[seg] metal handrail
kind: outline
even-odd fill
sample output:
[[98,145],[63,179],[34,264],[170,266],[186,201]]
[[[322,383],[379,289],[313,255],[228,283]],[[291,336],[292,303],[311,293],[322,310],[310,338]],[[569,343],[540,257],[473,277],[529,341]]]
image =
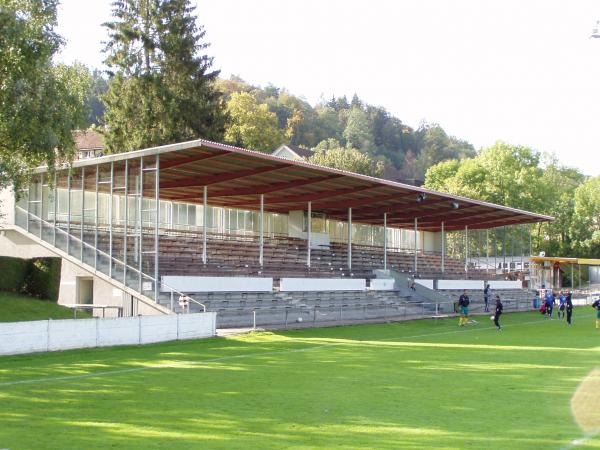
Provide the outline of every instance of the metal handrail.
[[[16,209],[20,210],[27,215],[29,221],[29,216],[33,217],[41,223],[45,224],[52,229],[62,233],[71,238],[76,242],[78,242],[82,245],[95,251],[109,259],[112,263],[113,261],[127,269],[139,274],[143,278],[147,279],[156,283],[156,279],[140,271],[134,267],[130,266],[110,255],[85,242],[75,236],[70,234],[58,227],[56,227],[51,223],[27,211],[20,206],[16,206]],[[203,312],[206,312],[206,306],[200,302],[161,281],[160,285],[166,287],[171,293],[171,297],[174,294],[185,297],[194,303],[197,304],[203,308]],[[155,299],[157,303],[159,299]]]

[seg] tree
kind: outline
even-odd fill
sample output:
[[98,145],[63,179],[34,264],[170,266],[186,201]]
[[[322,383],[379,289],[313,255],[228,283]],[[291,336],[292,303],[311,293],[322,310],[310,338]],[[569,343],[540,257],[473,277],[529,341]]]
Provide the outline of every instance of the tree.
[[379,177],[383,175],[384,168],[382,163],[376,162],[367,155],[354,148],[348,148],[341,147],[339,142],[334,139],[329,139],[321,142],[316,148],[315,153],[309,158],[309,162],[320,165],[347,171],[367,175]]
[[204,41],[205,33],[203,27],[196,25],[195,7],[190,6],[190,0],[120,0],[113,3],[113,21],[106,24],[110,38],[105,50],[107,57],[105,62],[109,68],[109,91],[103,98],[106,106],[105,120],[107,149],[112,153],[192,139],[200,137],[215,140],[222,140],[226,118],[221,93],[214,87],[219,71],[211,71],[213,58],[201,53],[210,45]]
[[102,123],[105,107],[101,99],[101,97],[107,93],[108,89],[108,82],[100,70],[94,69],[91,75],[91,82],[90,89],[87,95],[86,102],[86,106],[88,110],[88,115],[86,119],[86,125],[90,126],[94,125],[98,126]]
[[368,118],[365,112],[360,107],[356,106],[349,111],[346,126],[344,130],[343,135],[346,140],[347,146],[357,148],[367,152],[372,151],[373,141],[373,137],[370,130]]
[[52,59],[62,44],[62,38],[55,32],[57,0],[4,0],[0,5],[0,83],[0,185],[13,184],[17,193],[28,177],[32,168],[45,163],[52,171],[57,161],[70,161],[75,151],[71,131],[84,125],[85,110],[84,99],[89,87],[89,73],[82,65],[69,66],[52,64]]
[[573,219],[571,232],[577,249],[586,256],[600,258],[600,177],[595,177],[589,179],[578,187],[575,192],[574,218]]
[[251,149],[266,152],[271,152],[285,140],[282,132],[278,127],[277,117],[275,113],[271,112],[266,104],[259,104],[251,93],[242,92],[232,94],[231,98],[227,104],[227,111],[231,118],[231,121],[225,133],[225,138],[228,142]]

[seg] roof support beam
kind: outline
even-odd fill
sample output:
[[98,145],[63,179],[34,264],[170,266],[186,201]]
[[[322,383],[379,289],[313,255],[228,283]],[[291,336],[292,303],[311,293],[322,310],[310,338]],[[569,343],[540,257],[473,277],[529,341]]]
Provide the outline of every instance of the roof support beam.
[[289,164],[280,164],[276,165],[268,166],[252,169],[229,172],[213,175],[186,178],[175,181],[167,181],[161,184],[161,189],[171,189],[193,187],[201,187],[251,176],[274,171],[283,169],[289,167]]

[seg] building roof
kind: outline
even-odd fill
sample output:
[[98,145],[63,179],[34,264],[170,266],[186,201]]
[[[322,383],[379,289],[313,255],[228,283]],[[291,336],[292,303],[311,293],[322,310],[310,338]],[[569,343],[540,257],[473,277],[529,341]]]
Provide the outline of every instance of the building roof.
[[[552,217],[439,192],[391,181],[320,166],[303,161],[296,161],[215,142],[199,139],[192,141],[73,162],[74,168],[114,162],[116,176],[123,172],[125,160],[132,160],[129,167],[134,167],[139,158],[160,155],[160,198],[202,204],[203,200],[203,187],[208,186],[209,205],[252,210],[259,210],[260,194],[264,194],[264,210],[276,213],[287,213],[293,210],[306,210],[308,201],[312,201],[312,210],[324,213],[334,219],[347,220],[348,208],[352,208],[352,219],[356,222],[383,225],[383,214],[387,213],[388,226],[412,229],[416,217],[420,230],[439,231],[444,221],[445,230],[480,229],[553,220]],[[94,171],[86,170],[86,175],[93,184]]]
[[96,131],[90,130],[79,130],[73,132],[73,136],[75,144],[75,146],[78,151],[91,150],[95,150],[104,149],[104,136]]
[[294,145],[290,144],[284,144],[295,153],[300,156],[304,158],[308,158],[314,155],[314,153],[312,150]]

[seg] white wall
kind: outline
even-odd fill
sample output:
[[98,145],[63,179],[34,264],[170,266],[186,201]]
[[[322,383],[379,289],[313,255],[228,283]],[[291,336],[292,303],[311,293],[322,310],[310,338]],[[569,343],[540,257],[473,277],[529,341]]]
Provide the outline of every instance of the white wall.
[[[308,240],[308,232],[303,231],[304,211],[300,210],[301,211],[290,211],[288,217],[288,235],[291,237]],[[319,249],[323,247],[329,247],[331,239],[329,233],[317,233],[311,230],[311,249]]]
[[478,289],[483,290],[484,287],[483,280],[438,280],[438,289],[443,289],[456,290],[463,289],[476,290]]
[[430,279],[414,279],[415,283],[421,285],[430,289],[434,289],[434,280]]
[[493,290],[510,289],[520,289],[524,286],[522,286],[522,281],[518,280],[514,281],[494,280],[490,280],[488,283],[490,284],[490,288]]
[[370,283],[370,290],[393,290],[394,288],[395,280],[393,279],[372,279]]
[[26,259],[41,257],[55,257],[56,254],[17,231],[8,229],[6,230],[0,230],[0,256],[5,256]]
[[30,322],[0,323],[0,355],[20,354],[37,352],[120,345],[134,345],[155,342],[212,337],[216,335],[216,312],[179,315],[145,316],[118,318],[107,318],[35,321]]
[[[271,292],[273,289],[273,278],[263,277],[211,277],[189,276],[162,276],[162,282],[171,287],[181,292],[187,293],[198,292]],[[169,287],[161,286],[161,292],[170,292]]]
[[3,225],[14,225],[15,221],[14,212],[15,201],[14,200],[14,194],[12,188],[6,188],[4,189],[0,189],[0,227]]
[[280,283],[280,291],[366,291],[366,279],[342,278],[281,278]]

